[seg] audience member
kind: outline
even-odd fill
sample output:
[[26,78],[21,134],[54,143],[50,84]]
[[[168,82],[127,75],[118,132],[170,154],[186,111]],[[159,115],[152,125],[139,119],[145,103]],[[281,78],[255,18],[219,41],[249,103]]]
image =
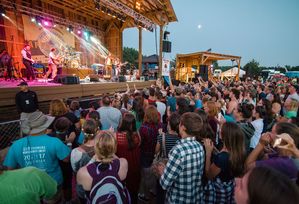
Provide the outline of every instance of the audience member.
[[119,109],[112,107],[112,102],[109,96],[104,96],[102,99],[103,106],[98,109],[97,111],[99,112],[101,120],[102,128],[102,130],[107,130],[111,128],[112,127],[116,132],[121,122],[122,115]]

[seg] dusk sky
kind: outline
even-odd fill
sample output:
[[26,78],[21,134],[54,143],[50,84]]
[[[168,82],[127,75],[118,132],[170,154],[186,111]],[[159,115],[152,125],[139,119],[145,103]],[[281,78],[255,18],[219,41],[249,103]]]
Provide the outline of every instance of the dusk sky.
[[[164,55],[165,58],[174,59],[177,53],[186,53],[204,51],[211,48],[213,52],[242,56],[241,64],[244,65],[252,59],[257,60],[261,66],[274,66],[278,65],[283,66],[288,65],[295,66],[299,66],[299,0],[197,0],[171,0],[179,22],[170,23],[166,29],[171,33],[169,38],[172,43],[172,53]],[[143,31],[143,54],[150,55],[156,53],[155,38],[155,32]],[[124,30],[124,46],[131,47],[138,49],[138,30],[134,28]],[[222,65],[231,65],[231,61],[219,62]],[[157,38],[159,41],[159,29],[157,29]]]

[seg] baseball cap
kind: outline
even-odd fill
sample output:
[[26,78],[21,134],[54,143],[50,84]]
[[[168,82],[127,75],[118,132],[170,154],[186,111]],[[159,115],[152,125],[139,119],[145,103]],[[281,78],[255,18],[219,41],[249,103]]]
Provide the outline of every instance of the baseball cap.
[[16,86],[28,86],[28,83],[24,81],[21,82],[21,83]]

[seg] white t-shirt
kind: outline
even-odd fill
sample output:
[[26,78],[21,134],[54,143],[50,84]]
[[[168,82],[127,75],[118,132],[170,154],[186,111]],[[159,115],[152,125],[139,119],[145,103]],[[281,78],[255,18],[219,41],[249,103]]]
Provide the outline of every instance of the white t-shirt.
[[295,91],[295,93],[288,96],[287,100],[292,100],[290,99],[297,100],[299,103],[299,96]]
[[160,114],[161,118],[160,119],[161,123],[163,119],[164,114],[165,116],[166,109],[166,105],[162,102],[156,102],[157,105],[157,109]]
[[56,59],[56,57],[54,53],[55,52],[50,52],[49,54],[49,58],[48,63],[51,64],[55,64],[53,61],[53,59]]
[[257,145],[261,136],[263,129],[264,126],[263,119],[258,119],[253,121],[250,123],[254,126],[255,130],[253,137],[251,138],[250,145],[251,148],[255,148]]

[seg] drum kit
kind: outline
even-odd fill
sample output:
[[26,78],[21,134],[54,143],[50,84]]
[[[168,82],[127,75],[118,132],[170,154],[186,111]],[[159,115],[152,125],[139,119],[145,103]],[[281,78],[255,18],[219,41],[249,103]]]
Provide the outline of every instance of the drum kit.
[[61,62],[64,67],[71,68],[77,68],[75,69],[81,68],[81,63],[80,54],[81,56],[82,52],[73,51],[75,50],[72,48],[67,48],[66,50],[62,50],[61,61]]

